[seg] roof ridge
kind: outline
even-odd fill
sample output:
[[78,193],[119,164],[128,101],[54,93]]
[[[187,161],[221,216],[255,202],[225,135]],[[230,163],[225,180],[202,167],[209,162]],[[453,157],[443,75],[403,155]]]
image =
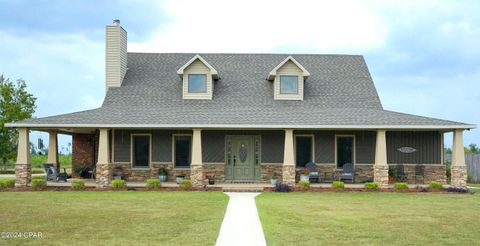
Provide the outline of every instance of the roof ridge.
[[175,55],[197,55],[195,54],[202,55],[270,55],[274,56],[272,55],[278,56],[276,55],[295,56],[295,55],[302,56],[344,56],[359,57],[363,57],[363,55],[357,54],[326,54],[304,53],[239,53],[217,52],[219,53],[213,52],[130,52],[129,50],[128,54],[163,54],[168,55],[166,54]]

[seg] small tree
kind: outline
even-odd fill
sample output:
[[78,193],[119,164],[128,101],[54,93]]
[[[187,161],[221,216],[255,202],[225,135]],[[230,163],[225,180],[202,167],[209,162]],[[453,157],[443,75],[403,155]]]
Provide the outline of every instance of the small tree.
[[0,158],[3,163],[4,170],[6,170],[8,160],[15,158],[18,138],[18,132],[14,129],[5,127],[5,123],[27,119],[32,117],[32,115],[35,111],[36,107],[35,103],[36,99],[34,96],[26,91],[26,84],[24,80],[18,79],[15,83],[6,78],[2,75],[0,75]]

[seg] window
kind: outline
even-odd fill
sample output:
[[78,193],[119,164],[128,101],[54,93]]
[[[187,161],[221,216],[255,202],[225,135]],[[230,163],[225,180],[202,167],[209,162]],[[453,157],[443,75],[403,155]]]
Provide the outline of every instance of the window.
[[296,152],[296,167],[305,167],[306,164],[310,162],[314,162],[313,157],[313,137],[309,136],[297,136],[295,140]]
[[298,76],[280,76],[280,94],[298,94]]
[[142,135],[132,136],[133,142],[133,149],[132,153],[133,153],[132,163],[133,167],[142,168],[148,168],[150,165],[150,136]]
[[342,169],[345,163],[349,163],[354,164],[354,138],[350,136],[341,136],[337,137],[337,147],[336,145],[337,151],[336,150],[337,159],[337,168]]
[[204,74],[189,74],[188,77],[188,92],[191,93],[206,93],[206,75]]
[[191,162],[191,136],[174,136],[174,157],[175,167],[189,167]]

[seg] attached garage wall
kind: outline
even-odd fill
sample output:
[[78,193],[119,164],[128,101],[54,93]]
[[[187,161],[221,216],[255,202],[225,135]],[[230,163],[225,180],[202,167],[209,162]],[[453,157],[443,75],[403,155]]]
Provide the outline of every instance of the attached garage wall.
[[[442,147],[442,133],[435,131],[387,131],[386,137],[387,143],[387,160],[389,164],[441,164]],[[417,150],[412,153],[403,153],[397,150],[402,147],[411,147]]]

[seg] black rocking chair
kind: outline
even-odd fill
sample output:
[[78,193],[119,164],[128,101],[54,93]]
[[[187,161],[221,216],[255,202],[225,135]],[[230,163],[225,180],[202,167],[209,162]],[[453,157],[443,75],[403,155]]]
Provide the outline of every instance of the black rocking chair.
[[320,182],[320,175],[317,166],[312,162],[310,162],[306,164],[305,167],[308,168],[309,172],[309,180],[310,182],[315,181],[318,183]]

